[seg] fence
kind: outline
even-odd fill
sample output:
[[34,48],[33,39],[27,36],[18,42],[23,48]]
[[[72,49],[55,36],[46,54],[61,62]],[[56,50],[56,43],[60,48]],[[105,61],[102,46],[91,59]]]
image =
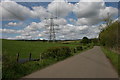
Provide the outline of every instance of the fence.
[[[29,55],[28,58],[22,58],[20,59],[20,54],[18,52],[16,56],[17,58],[16,59],[18,63],[24,63],[29,61],[41,61],[42,59],[46,59],[44,57],[47,56],[47,58],[50,57],[52,55],[52,58],[53,56],[57,56],[57,59],[59,56],[58,54],[57,55],[55,51],[56,50],[56,47],[55,50],[52,48],[52,50],[50,50],[54,54],[55,53],[55,55],[53,55],[50,53],[46,55],[46,54],[44,54],[42,55],[40,54],[40,57],[36,59],[34,59],[32,58],[32,53],[29,53]],[[76,48],[73,49],[71,49],[71,52],[73,52],[73,53],[77,53],[77,51],[83,50],[83,47],[80,46],[78,46]],[[66,48],[66,50],[68,50],[68,48]],[[62,54],[63,56],[67,56]],[[58,49],[60,49],[59,47]],[[63,50],[65,49],[63,48]],[[63,53],[64,51],[63,52],[60,52]],[[60,53],[59,54],[61,55]],[[59,50],[58,50],[59,51]],[[61,50],[60,50],[61,51]],[[67,55],[68,55],[68,54]]]
[[32,58],[32,54],[30,53],[28,58],[20,58],[20,53],[17,53],[16,57],[16,61],[19,63],[24,63],[30,61],[40,61],[41,59],[41,55],[40,53],[40,58],[34,59]]

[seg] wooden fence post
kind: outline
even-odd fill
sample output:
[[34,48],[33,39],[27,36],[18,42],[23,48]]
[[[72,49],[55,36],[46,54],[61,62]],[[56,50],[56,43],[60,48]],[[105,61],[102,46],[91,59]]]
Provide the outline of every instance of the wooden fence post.
[[76,53],[76,49],[74,47],[74,53]]
[[29,62],[31,59],[31,54],[32,56],[31,52],[29,56]]
[[40,63],[42,59],[41,58],[41,52],[40,55]]
[[17,62],[19,62],[19,53],[17,53],[16,57],[17,55]]
[[75,48],[75,49],[77,53],[77,48]]

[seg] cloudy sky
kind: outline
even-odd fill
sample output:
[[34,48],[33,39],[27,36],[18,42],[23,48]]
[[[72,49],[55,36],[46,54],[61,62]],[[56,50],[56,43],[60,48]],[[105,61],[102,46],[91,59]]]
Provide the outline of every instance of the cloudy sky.
[[94,38],[98,37],[100,30],[100,25],[105,26],[103,21],[101,20],[105,18],[106,18],[108,13],[112,16],[112,19],[116,20],[118,17],[118,2],[105,2],[101,0],[98,0],[98,2],[93,2],[96,0],[81,0],[77,2],[69,2],[66,0],[54,0],[51,2],[20,2],[8,1],[4,1],[0,2],[0,24],[2,24],[2,28],[1,26],[0,31],[2,34],[0,37],[0,38],[11,39],[49,39],[49,26],[45,26],[50,24],[50,19],[48,19],[52,17],[56,19],[54,19],[54,23],[59,25],[60,26],[55,26],[56,38],[57,39],[80,39],[85,36],[90,38]]

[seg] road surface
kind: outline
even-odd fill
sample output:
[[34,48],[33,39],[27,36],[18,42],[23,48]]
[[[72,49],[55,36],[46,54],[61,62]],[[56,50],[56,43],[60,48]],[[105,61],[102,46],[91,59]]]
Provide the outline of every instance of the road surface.
[[100,47],[99,46],[95,46],[94,48],[87,51],[83,52],[82,53],[69,58],[63,61],[57,63],[46,68],[33,73],[24,77],[25,78],[118,78],[118,74],[117,73],[109,61],[105,56]]

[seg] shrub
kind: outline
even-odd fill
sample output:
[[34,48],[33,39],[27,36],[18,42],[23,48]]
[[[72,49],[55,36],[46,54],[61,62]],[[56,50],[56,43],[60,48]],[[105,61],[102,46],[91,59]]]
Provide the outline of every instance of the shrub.
[[[3,69],[2,73],[2,77],[3,79],[7,78],[16,78],[21,76],[22,73],[22,75],[27,73],[25,71],[29,70],[28,69],[28,67],[24,67],[23,65],[16,62],[16,58],[14,57],[13,57],[3,54],[2,57],[3,58],[2,61],[3,62],[2,65],[2,71]],[[14,79],[10,79],[12,80]]]
[[81,46],[77,46],[76,48],[79,52],[79,50],[83,50],[83,47]]
[[83,49],[87,49],[88,47],[87,46],[83,46]]
[[71,56],[71,49],[68,47],[63,46],[61,47],[52,47],[48,49],[47,50],[47,51],[42,54],[42,57],[45,58],[54,58],[58,60],[65,58],[69,56]]
[[80,43],[85,44],[91,43],[91,40],[86,37],[83,37],[83,38]]
[[87,46],[88,48],[92,46],[93,45],[88,44]]
[[73,52],[76,53],[77,51],[76,47],[75,49],[74,47]]
[[86,45],[87,48],[89,48],[93,46],[92,42],[91,44]]
[[113,23],[108,27],[108,26],[103,30],[100,32],[99,37],[99,38],[101,45],[111,48],[115,48],[119,47],[120,44],[119,43],[120,41],[117,40],[120,40],[120,37],[117,35],[120,35],[120,31],[119,33],[120,30],[119,25],[120,27],[120,22],[115,22]]

